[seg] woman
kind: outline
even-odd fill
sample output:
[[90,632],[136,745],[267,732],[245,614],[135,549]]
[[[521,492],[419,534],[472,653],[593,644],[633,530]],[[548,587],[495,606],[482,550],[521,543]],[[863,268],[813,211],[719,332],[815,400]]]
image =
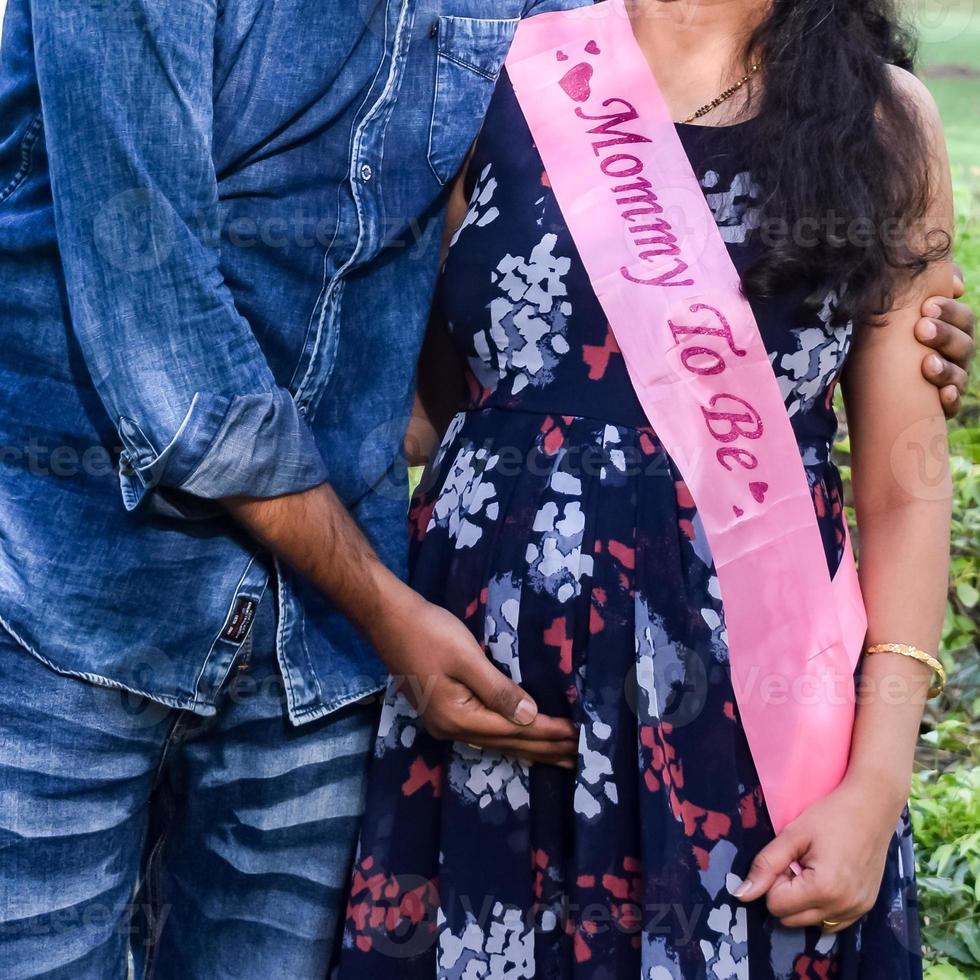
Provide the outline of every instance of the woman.
[[831,574],[847,548],[840,476],[831,461],[834,383],[842,376],[848,416],[870,652],[862,661],[862,692],[844,780],[776,834],[733,689],[723,600],[698,506],[643,410],[507,73],[502,75],[481,136],[454,193],[451,239],[431,334],[420,368],[420,401],[439,429],[454,364],[468,389],[413,504],[414,588],[466,621],[498,667],[524,686],[544,713],[573,720],[579,743],[542,741],[519,760],[502,753],[492,739],[472,745],[439,741],[424,728],[424,696],[393,683],[382,722],[346,931],[340,978],[782,978],[907,978],[921,975],[906,798],[918,725],[944,611],[949,510],[944,458],[923,460],[919,451],[943,413],[935,393],[919,376],[912,331],[921,297],[953,288],[947,257],[951,220],[947,167],[934,106],[912,77],[893,66],[907,55],[889,3],[822,0],[680,0],[634,7],[631,29],[660,87],[752,308],[791,422]]

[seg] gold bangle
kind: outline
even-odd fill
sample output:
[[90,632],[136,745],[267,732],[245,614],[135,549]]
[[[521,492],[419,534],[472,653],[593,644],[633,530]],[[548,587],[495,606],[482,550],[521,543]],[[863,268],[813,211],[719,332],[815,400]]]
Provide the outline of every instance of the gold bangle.
[[881,653],[892,653],[911,658],[931,668],[939,676],[939,683],[931,688],[927,694],[930,699],[943,693],[947,683],[947,674],[941,662],[936,658],[912,645],[896,643],[880,643],[868,647],[865,651],[866,655],[871,655]]

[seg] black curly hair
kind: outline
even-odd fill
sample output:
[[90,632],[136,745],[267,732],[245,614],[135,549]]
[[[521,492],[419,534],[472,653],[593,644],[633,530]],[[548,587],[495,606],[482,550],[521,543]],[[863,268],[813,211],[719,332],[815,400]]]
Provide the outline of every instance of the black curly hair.
[[891,64],[911,71],[915,54],[914,36],[903,27],[892,0],[772,0],[768,14],[746,43],[745,62],[762,61],[765,83],[746,111],[757,117],[747,163],[761,192],[763,255],[743,274],[743,289],[749,297],[770,295],[789,282],[808,284],[818,304],[829,287],[839,291],[836,322],[874,323],[890,309],[900,286],[950,250],[949,236],[923,227],[933,191],[929,139],[916,107],[903,94]]

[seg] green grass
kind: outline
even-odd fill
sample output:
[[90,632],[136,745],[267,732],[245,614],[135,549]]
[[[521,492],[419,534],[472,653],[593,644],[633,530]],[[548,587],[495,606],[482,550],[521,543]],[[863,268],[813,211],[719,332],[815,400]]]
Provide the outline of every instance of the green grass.
[[[919,887],[927,965],[926,980],[978,980],[980,976],[980,798],[980,620],[980,379],[975,371],[962,416],[951,427],[955,491],[952,576],[943,656],[951,672],[950,696],[929,713],[913,789],[912,810],[916,834]],[[980,309],[980,25],[980,6],[971,0],[920,0],[914,14],[921,32],[920,71],[938,103],[946,131],[957,212],[956,260],[964,270],[968,302]]]
[[956,258],[967,273],[968,297],[973,304],[980,304],[980,122],[980,7],[971,0],[932,0],[918,5],[913,18],[921,30],[920,71],[937,101],[943,118],[954,184],[954,195],[958,219]]

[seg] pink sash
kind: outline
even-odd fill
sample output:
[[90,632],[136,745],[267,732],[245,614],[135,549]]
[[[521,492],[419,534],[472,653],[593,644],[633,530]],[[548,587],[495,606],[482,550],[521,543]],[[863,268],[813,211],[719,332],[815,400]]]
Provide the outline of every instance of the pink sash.
[[633,384],[648,419],[681,472],[699,510],[718,575],[725,611],[732,679],[739,712],[776,831],[838,785],[846,769],[854,714],[853,670],[865,639],[866,619],[849,541],[838,573],[831,579],[799,450],[774,373],[749,304],[644,55],[636,42],[623,0],[610,0],[596,7],[535,16],[520,24],[506,65],[563,215],[623,354]]

